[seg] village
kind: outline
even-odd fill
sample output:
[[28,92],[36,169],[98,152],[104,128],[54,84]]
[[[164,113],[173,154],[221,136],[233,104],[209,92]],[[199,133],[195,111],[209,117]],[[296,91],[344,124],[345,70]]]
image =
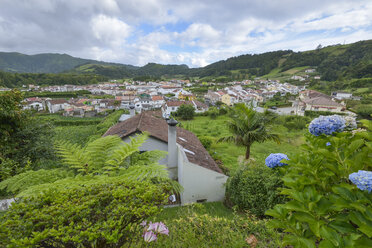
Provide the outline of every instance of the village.
[[[223,105],[232,106],[237,103],[244,103],[252,107],[259,112],[263,112],[265,108],[265,103],[276,97],[286,97],[290,99],[285,107],[272,106],[266,109],[281,115],[304,115],[305,111],[325,111],[355,115],[346,109],[345,99],[361,100],[350,93],[342,92],[333,92],[330,96],[314,90],[307,90],[306,85],[298,86],[286,82],[281,84],[278,80],[266,80],[256,79],[230,82],[225,84],[192,82],[188,80],[174,80],[155,82],[143,82],[139,81],[129,82],[118,82],[114,80],[94,85],[68,85],[43,87],[32,85],[24,86],[22,91],[43,92],[72,92],[83,91],[90,92],[95,98],[82,97],[72,98],[29,97],[24,100],[24,108],[48,112],[52,114],[57,113],[72,117],[93,117],[108,110],[119,109],[127,109],[133,104],[137,113],[148,110],[157,110],[161,109],[163,117],[169,116],[176,111],[183,104],[193,105],[196,113],[205,113],[210,107]],[[199,92],[193,93],[193,88],[202,86],[208,87],[206,92]],[[301,77],[293,80],[300,80],[305,79]],[[110,96],[101,98],[99,96]]]

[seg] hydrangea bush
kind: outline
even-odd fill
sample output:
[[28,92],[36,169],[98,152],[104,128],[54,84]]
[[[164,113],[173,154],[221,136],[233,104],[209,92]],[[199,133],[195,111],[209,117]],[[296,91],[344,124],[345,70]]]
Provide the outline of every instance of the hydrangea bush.
[[320,116],[312,121],[309,125],[309,132],[314,135],[317,136],[322,135],[320,134],[330,135],[336,132],[341,132],[345,129],[346,125],[346,123],[345,119],[338,115],[333,115],[331,116]]
[[282,246],[318,248],[325,247],[372,247],[372,195],[371,191],[372,179],[372,136],[371,132],[347,132],[335,133],[344,129],[345,122],[334,116],[329,118],[321,117],[314,120],[309,127],[311,134],[306,135],[306,144],[302,147],[303,151],[295,156],[289,161],[282,179],[285,187],[280,193],[287,196],[288,202],[284,204],[278,204],[272,209],[267,211],[266,214],[274,217],[269,223],[274,228],[280,229],[284,234]]
[[281,162],[283,160],[289,160],[288,156],[286,154],[280,153],[271,153],[265,160],[265,164],[270,168],[274,168],[279,166],[280,167],[286,165],[288,164]]

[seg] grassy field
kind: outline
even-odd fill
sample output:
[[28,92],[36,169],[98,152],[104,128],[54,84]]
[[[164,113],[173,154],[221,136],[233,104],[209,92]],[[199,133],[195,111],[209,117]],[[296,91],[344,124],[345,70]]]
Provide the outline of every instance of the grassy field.
[[[237,146],[233,144],[224,142],[218,143],[216,139],[229,135],[229,132],[226,126],[226,122],[229,117],[225,115],[224,116],[220,116],[216,119],[212,120],[207,116],[199,116],[190,121],[181,121],[183,127],[195,133],[198,137],[205,136],[213,137],[214,141],[209,151],[213,157],[221,160],[224,166],[228,168],[232,172],[236,170],[244,157],[245,152],[245,148]],[[278,144],[272,141],[268,141],[263,143],[254,143],[251,148],[251,157],[259,164],[263,164],[266,157],[272,153],[286,153],[290,158],[291,154],[304,142],[303,134],[307,131],[303,130],[299,131],[295,130],[290,131],[282,125],[276,125],[272,127],[272,132],[278,134],[282,143]]]

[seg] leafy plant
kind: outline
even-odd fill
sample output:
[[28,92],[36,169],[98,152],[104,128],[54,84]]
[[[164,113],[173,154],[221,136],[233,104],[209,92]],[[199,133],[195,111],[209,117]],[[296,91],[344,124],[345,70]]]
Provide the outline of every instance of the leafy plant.
[[0,190],[5,190],[9,194],[15,195],[31,186],[38,185],[46,183],[52,183],[58,180],[69,177],[73,177],[75,174],[64,169],[58,168],[59,169],[46,170],[42,169],[37,171],[32,171],[30,170],[12,177],[4,181],[0,182]]
[[226,198],[229,205],[235,206],[240,210],[247,211],[259,217],[264,217],[265,211],[273,207],[277,204],[285,202],[285,197],[280,195],[278,188],[284,187],[283,186],[280,175],[277,171],[273,173],[271,169],[261,166],[251,164],[247,166],[243,166],[240,170],[238,170],[228,179],[226,187]]
[[349,181],[349,175],[359,170],[371,170],[372,166],[372,136],[370,132],[365,131],[345,132],[332,136],[321,135],[317,137],[309,134],[307,136],[307,144],[303,145],[304,151],[288,161],[287,172],[283,179],[285,188],[280,192],[290,200],[286,203],[277,205],[265,213],[275,218],[269,222],[272,227],[278,228],[284,232],[283,246],[289,245],[297,247],[372,247],[372,194],[359,189]]
[[178,116],[185,120],[188,120],[193,119],[195,112],[195,110],[193,106],[189,104],[182,104],[178,109],[176,113],[176,116]]
[[140,229],[139,224],[145,219],[159,212],[158,206],[165,203],[169,188],[167,184],[160,184],[156,185],[147,181],[138,182],[132,181],[126,181],[119,178],[104,177],[97,181],[90,181],[90,184],[82,184],[76,179],[67,188],[51,189],[35,196],[22,198],[17,203],[12,204],[8,212],[3,216],[3,220],[0,224],[0,247],[59,247],[63,248],[76,247],[121,247],[125,244],[129,245]]

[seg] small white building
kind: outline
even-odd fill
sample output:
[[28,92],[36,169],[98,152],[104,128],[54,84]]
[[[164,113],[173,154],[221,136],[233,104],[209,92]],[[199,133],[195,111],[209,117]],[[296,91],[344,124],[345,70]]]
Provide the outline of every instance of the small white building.
[[352,93],[344,92],[332,92],[332,97],[333,97],[339,100],[348,99],[352,99],[353,97]]
[[173,113],[177,112],[178,108],[182,105],[184,104],[193,106],[195,110],[195,113],[202,113],[208,111],[208,107],[207,105],[196,100],[192,100],[194,101],[168,101],[164,104],[163,105],[161,109],[162,111],[162,115],[164,118],[168,117]]
[[163,119],[155,117],[149,112],[145,111],[130,118],[111,127],[104,135],[117,135],[122,138],[125,142],[130,142],[130,137],[139,132],[149,132],[149,137],[145,143],[140,147],[140,151],[161,150],[168,152],[168,156],[158,162],[161,164],[166,164],[169,172],[170,178],[179,182],[183,186],[184,190],[181,194],[179,199],[182,205],[195,202],[202,202],[223,201],[225,194],[225,184],[228,178],[222,171],[197,138],[192,132],[176,126],[177,122],[172,119],[168,123]]
[[59,111],[67,109],[70,105],[67,100],[63,99],[54,99],[52,100],[48,100],[47,99],[46,104],[50,113],[55,113]]

